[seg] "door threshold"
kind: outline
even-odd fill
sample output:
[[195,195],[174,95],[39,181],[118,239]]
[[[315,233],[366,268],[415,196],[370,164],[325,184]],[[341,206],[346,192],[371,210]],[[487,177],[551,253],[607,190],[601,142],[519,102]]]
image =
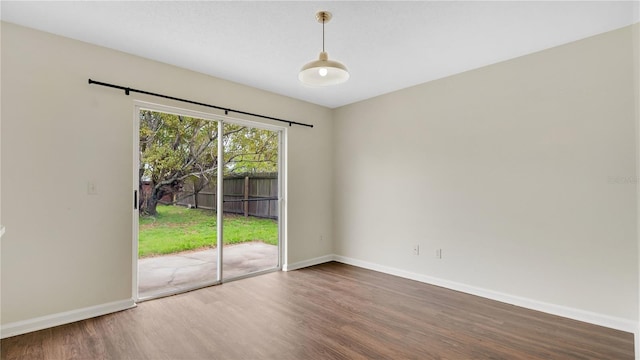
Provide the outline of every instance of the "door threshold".
[[226,283],[244,279],[262,275],[274,272],[281,271],[281,266],[263,270],[237,276],[220,281],[200,283],[185,287],[174,289],[156,291],[142,297],[138,298],[137,303],[176,295],[201,289],[208,287],[220,285]]
[[173,289],[156,291],[149,294],[146,294],[138,299],[135,303],[138,303],[146,301],[180,294],[212,286],[220,285],[223,282],[219,281],[209,282],[195,284],[188,286]]
[[261,275],[278,271],[281,271],[281,267],[276,267],[257,271],[241,275],[236,276],[231,278],[227,278],[223,279],[222,283],[226,283],[239,280]]

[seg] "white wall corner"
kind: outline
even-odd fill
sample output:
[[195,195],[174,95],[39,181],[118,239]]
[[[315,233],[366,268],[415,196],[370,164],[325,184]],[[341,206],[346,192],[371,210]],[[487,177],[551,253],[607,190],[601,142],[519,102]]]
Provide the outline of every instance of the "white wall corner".
[[636,345],[638,336],[638,322],[630,320],[568,307],[544,302],[494,291],[451,281],[372,263],[352,258],[336,255],[334,255],[334,260],[343,263],[426,283],[469,294],[525,308],[572,319],[627,332],[636,334]]
[[5,338],[40,330],[70,323],[95,317],[132,308],[136,306],[134,299],[129,299],[73,310],[69,311],[11,323],[3,324],[0,329],[0,338]]
[[[640,94],[640,68],[637,61],[640,60],[640,35],[640,24],[636,24],[632,32],[633,44],[637,44],[633,46],[634,70],[634,86],[635,112],[636,136],[635,140],[636,152],[636,209],[636,232],[638,248],[637,256],[638,268],[638,319],[639,323],[635,333],[635,356],[636,360],[640,360],[640,181],[637,180],[640,179],[640,101],[637,100]],[[636,3],[636,16],[640,19],[640,6]]]
[[327,255],[323,256],[298,262],[291,264],[284,264],[282,268],[283,271],[290,271],[299,269],[320,264],[336,260],[335,259],[335,255]]
[[640,325],[636,330],[635,335],[635,339],[634,343],[635,347],[635,358],[636,360],[640,360]]

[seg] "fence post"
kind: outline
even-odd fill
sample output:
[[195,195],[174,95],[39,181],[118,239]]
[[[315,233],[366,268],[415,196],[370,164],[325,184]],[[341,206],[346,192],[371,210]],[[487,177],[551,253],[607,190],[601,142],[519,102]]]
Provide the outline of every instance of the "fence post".
[[198,203],[198,193],[196,193],[195,188],[195,186],[194,185],[193,194],[194,208],[199,208]]
[[249,212],[249,202],[247,201],[249,198],[249,177],[245,175],[244,184],[244,201],[244,216],[248,218]]

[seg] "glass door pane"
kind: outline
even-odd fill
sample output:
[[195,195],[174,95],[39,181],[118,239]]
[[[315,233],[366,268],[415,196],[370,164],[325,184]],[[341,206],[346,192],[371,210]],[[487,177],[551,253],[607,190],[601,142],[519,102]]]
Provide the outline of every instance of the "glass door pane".
[[223,278],[227,280],[278,268],[280,251],[278,217],[279,219],[279,152],[280,132],[235,124],[224,123],[224,209],[223,234],[224,241]]
[[216,253],[217,238],[216,201],[216,179],[218,168],[217,152],[218,140],[218,122],[191,117],[141,109],[139,116],[139,184],[138,279],[138,297],[141,299],[175,293],[215,283],[218,264]]

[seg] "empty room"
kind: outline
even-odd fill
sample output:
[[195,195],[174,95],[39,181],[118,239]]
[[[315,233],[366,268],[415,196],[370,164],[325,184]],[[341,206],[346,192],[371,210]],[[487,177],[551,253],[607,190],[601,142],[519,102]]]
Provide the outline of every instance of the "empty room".
[[640,359],[640,1],[299,1],[285,2],[205,1],[41,2],[1,1],[0,10],[0,358],[9,359]]

